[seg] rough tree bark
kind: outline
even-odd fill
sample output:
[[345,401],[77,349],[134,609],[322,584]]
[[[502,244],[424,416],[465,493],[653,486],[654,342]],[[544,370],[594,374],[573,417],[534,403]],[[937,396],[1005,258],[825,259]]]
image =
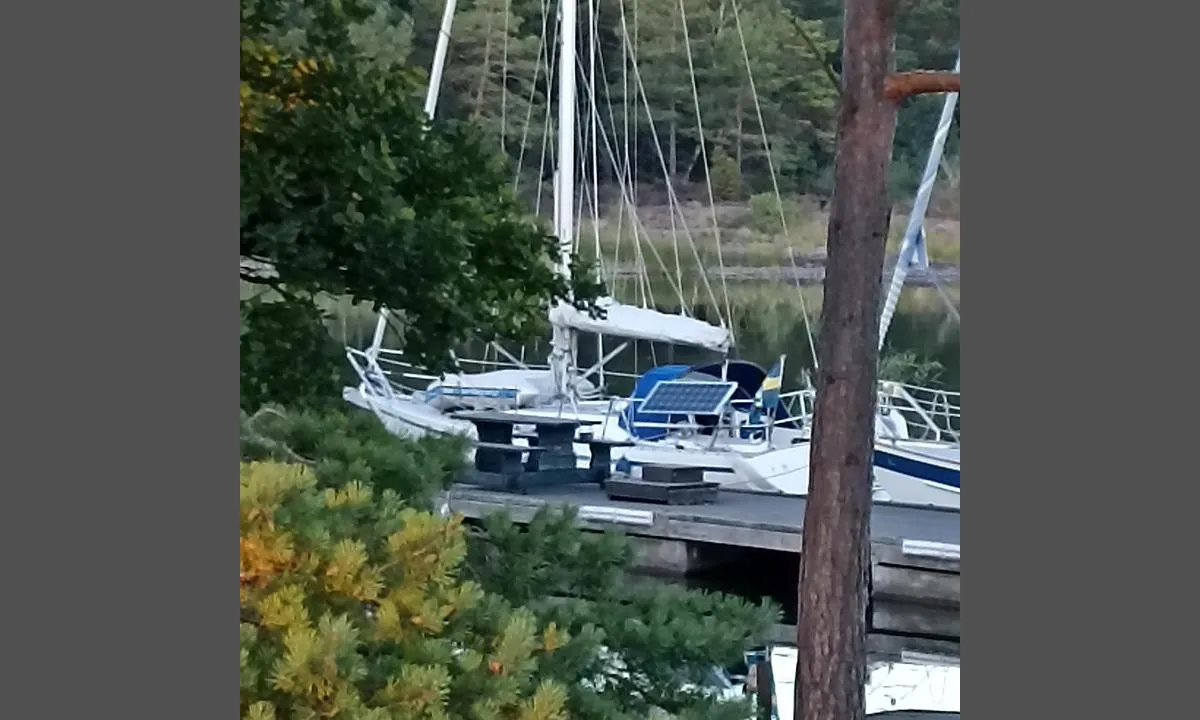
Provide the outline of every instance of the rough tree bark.
[[866,626],[870,541],[871,478],[877,377],[878,311],[881,301],[883,263],[891,209],[887,187],[898,101],[916,94],[960,91],[959,73],[917,71],[894,74],[895,0],[845,0],[842,74],[833,195],[827,240],[828,254],[819,348],[819,369],[810,466],[811,477],[805,517],[798,598],[798,655],[795,708],[797,720],[862,720],[865,714]]
[[894,68],[895,0],[845,0],[841,99],[838,119],[833,192],[827,238],[828,253],[819,344],[819,370],[810,464],[811,478],[804,522],[800,580],[798,591],[798,657],[795,706],[797,720],[863,720],[866,672],[866,618],[869,564],[869,523],[877,364],[878,320],[886,239],[891,216],[887,182],[895,130],[897,104],[885,95],[885,84]]

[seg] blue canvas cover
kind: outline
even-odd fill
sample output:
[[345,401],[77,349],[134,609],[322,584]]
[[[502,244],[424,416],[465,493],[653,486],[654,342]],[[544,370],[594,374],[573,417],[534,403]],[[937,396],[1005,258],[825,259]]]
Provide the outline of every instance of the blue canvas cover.
[[[666,435],[666,428],[635,426],[634,422],[649,423],[668,423],[685,421],[686,417],[652,413],[638,413],[639,402],[633,402],[626,409],[621,418],[622,427],[634,437],[641,439],[657,439]],[[630,397],[636,401],[644,399],[659,382],[679,379],[690,371],[691,366],[678,364],[655,367],[643,374],[638,380]]]

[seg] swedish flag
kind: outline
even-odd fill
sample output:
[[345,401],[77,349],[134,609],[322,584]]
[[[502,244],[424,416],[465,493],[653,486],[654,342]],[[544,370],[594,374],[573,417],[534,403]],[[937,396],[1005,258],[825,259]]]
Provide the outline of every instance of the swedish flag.
[[784,364],[787,356],[782,354],[780,358],[767,373],[756,395],[756,403],[769,416],[779,404]]

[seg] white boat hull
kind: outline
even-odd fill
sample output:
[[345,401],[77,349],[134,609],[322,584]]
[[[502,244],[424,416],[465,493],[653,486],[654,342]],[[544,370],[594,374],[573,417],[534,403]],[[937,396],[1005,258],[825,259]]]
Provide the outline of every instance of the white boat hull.
[[[737,441],[710,448],[707,435],[685,440],[671,439],[638,442],[634,447],[613,450],[614,465],[628,460],[630,474],[638,478],[642,464],[703,468],[705,480],[732,489],[745,489],[801,496],[808,494],[810,443],[794,441],[796,433],[778,429],[770,446],[766,441]],[[876,500],[907,504],[960,508],[957,449],[943,444],[907,440],[889,441],[877,441],[875,478]],[[359,388],[347,388],[343,392],[344,400],[375,413],[389,431],[401,437],[418,438],[434,434],[456,434],[472,440],[478,439],[473,424],[454,418],[414,398],[398,395],[385,399],[365,397]],[[626,440],[630,437],[615,419],[607,402],[582,404],[577,408],[522,408],[512,413],[532,417],[574,417],[599,423],[589,426],[596,435],[615,440]],[[579,467],[584,468],[591,462],[588,444],[579,441],[574,447]],[[955,478],[954,485],[929,479],[951,475]]]
[[453,418],[433,407],[402,396],[396,396],[387,400],[368,396],[356,387],[345,387],[343,391],[343,399],[357,407],[373,412],[391,433],[398,436],[415,439],[431,435],[460,435],[471,440],[477,440],[476,428],[469,422]]
[[[877,714],[906,712],[915,714],[960,713],[960,668],[957,658],[927,658],[906,657],[904,652],[899,661],[879,664],[869,669],[865,697],[865,714],[869,717]],[[770,649],[769,661],[771,665],[777,720],[794,720],[794,709],[797,650],[791,646],[776,646]]]
[[[922,446],[918,441],[906,441],[891,443],[881,441],[876,444],[878,457],[884,449],[890,454],[904,457],[911,462],[903,466],[907,472],[881,464],[877,457],[874,468],[874,477],[878,498],[898,503],[955,508],[960,508],[959,487],[931,481],[921,476],[933,474],[927,471],[931,467],[944,468],[948,475],[951,471],[951,464],[911,451],[908,446]],[[787,495],[804,495],[808,493],[810,474],[809,460],[811,445],[807,442],[776,449],[756,455],[736,457],[733,470],[746,481],[755,485],[768,485]],[[958,475],[957,463],[953,463],[952,474]]]
[[[346,387],[343,391],[343,399],[355,406],[373,412],[391,433],[400,437],[416,439],[433,435],[459,435],[473,442],[478,439],[476,428],[471,422],[451,417],[440,410],[410,396],[395,395],[387,399],[366,396],[360,388]],[[609,402],[597,403],[581,403],[578,411],[554,408],[524,408],[507,411],[514,414],[532,418],[574,417],[597,423],[585,425],[598,435],[617,441],[629,439],[629,435],[608,417]],[[573,447],[581,469],[590,465],[590,449],[586,442],[576,442]],[[514,438],[514,445],[527,445],[526,439]],[[619,450],[614,452],[614,462],[624,457]]]
[[[640,465],[651,464],[679,467],[699,467],[705,469],[705,480],[733,489],[747,489],[791,495],[807,495],[809,484],[809,462],[810,446],[807,442],[771,448],[764,443],[741,443],[710,450],[700,446],[662,441],[640,444],[627,450],[625,457],[631,464],[631,474],[638,477]],[[874,473],[876,500],[907,504],[959,508],[959,490],[924,480],[920,477],[876,466]]]

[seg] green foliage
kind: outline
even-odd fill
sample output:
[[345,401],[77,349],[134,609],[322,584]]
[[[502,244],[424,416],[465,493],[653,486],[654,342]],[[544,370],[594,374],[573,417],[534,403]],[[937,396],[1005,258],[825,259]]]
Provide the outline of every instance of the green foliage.
[[719,148],[712,153],[711,160],[710,179],[715,199],[719,201],[728,201],[740,199],[743,195],[741,172],[736,161]]
[[[557,274],[558,244],[513,199],[507,162],[468,123],[428,123],[416,98],[422,76],[371,49],[369,30],[381,5],[373,0],[312,0],[302,3],[273,0],[241,0],[241,257],[271,267],[288,302],[321,293],[388,306],[402,323],[406,355],[415,360],[442,364],[449,348],[471,336],[521,338],[544,328],[546,304],[554,298],[568,298],[584,307],[600,290],[584,261],[570,282]],[[248,282],[262,282],[258,276],[243,275]]]
[[776,235],[783,232],[783,223],[775,196],[771,193],[760,193],[752,196],[749,200],[749,206],[751,225],[755,231],[767,235]]
[[409,66],[409,56],[413,48],[413,37],[414,25],[411,17],[387,0],[380,0],[373,14],[360,23],[352,23],[350,27],[350,38],[366,59],[382,68],[400,69]]
[[[770,189],[759,110],[780,182],[788,192],[828,193],[827,172],[832,165],[837,91],[829,76],[829,65],[838,70],[843,6],[840,0],[739,0],[736,17],[728,1],[704,0],[686,3],[686,38],[678,2],[623,4],[627,27],[664,156],[677,156],[681,173],[696,181],[703,174],[695,163],[699,139],[685,44],[690,45],[706,141],[740,161],[743,183],[750,192]],[[536,163],[549,125],[545,121],[547,105],[553,110],[553,84],[548,78],[546,53],[555,41],[554,9],[532,1],[470,0],[459,3],[454,26],[453,53],[445,68],[439,101],[439,117],[473,121],[480,127],[486,145],[522,160],[526,170]],[[598,70],[608,82],[600,86],[601,121],[623,146],[627,103],[632,145],[640,183],[661,183],[663,179],[636,81],[623,75],[622,6],[615,0],[600,0],[598,22]],[[351,34],[362,54],[375,62],[423,76],[430,65],[441,8],[379,3],[366,18],[352,25]],[[918,0],[900,7],[897,25],[897,64],[900,69],[952,67],[959,40],[959,0]],[[941,103],[940,97],[928,96],[905,102],[897,121],[896,162],[921,167]],[[744,37],[758,103],[750,90],[741,41]],[[958,128],[952,130],[947,153],[957,154]],[[581,33],[580,60],[586,63],[587,33]],[[545,49],[540,35],[547,26]],[[676,146],[669,146],[672,127]]]
[[285,412],[267,407],[251,417],[242,412],[241,450],[242,460],[273,460],[306,464],[312,467],[319,486],[323,488],[334,488],[356,483],[396,492],[412,506],[430,507],[436,493],[448,487],[464,464],[465,440],[453,436],[429,438],[420,442],[398,438],[390,434],[371,414],[363,412],[342,413],[327,411]]
[[[620,535],[583,533],[576,528],[573,510],[552,511],[544,508],[523,528],[513,525],[503,514],[489,517],[469,547],[467,567],[471,577],[487,589],[515,605],[529,607],[541,621],[566,629],[575,639],[558,651],[552,676],[571,689],[568,706],[574,718],[645,718],[653,707],[690,717],[710,717],[724,706],[704,689],[704,678],[713,668],[738,663],[746,646],[761,640],[769,624],[777,621],[778,611],[770,606],[754,606],[739,598],[647,583],[630,583],[627,573],[633,552],[626,538]],[[582,675],[589,682],[571,682]],[[601,642],[605,652],[595,653]]]
[[407,508],[394,491],[375,492],[356,482],[337,488],[320,488],[315,474],[303,466],[274,463],[242,463],[240,481],[240,702],[242,718],[323,718],[390,719],[555,720],[565,718],[566,688],[539,677],[539,668],[554,664],[554,650],[567,636],[554,626],[540,626],[528,610],[515,609],[458,576],[467,548],[461,521]]
[[[654,112],[654,129],[642,111],[633,114],[637,132],[646,137],[655,129],[661,143],[675,139],[675,155],[698,160],[701,124],[710,159],[711,179],[721,199],[741,199],[744,186],[760,190],[770,187],[766,147],[783,182],[804,183],[820,162],[832,158],[833,124],[837,92],[822,72],[823,54],[837,45],[820,22],[789,23],[778,0],[741,0],[735,7],[720,0],[688,2],[682,13],[678,2],[641,3],[634,18],[630,3],[624,3],[629,25],[636,24],[636,52],[647,99]],[[621,76],[609,73],[610,95],[638,109],[641,100],[632,80],[626,96]],[[642,146],[643,182],[662,182],[656,159],[645,156],[653,145]],[[612,36],[620,38],[620,7],[602,10],[600,24],[612,23]],[[605,66],[619,69],[622,59],[620,44],[603,47]],[[718,163],[717,150],[729,158],[738,171],[736,182],[731,184],[728,162]],[[687,165],[680,169],[693,179],[702,177],[702,171],[691,171]],[[693,77],[698,89],[693,95]]]
[[[960,40],[959,0],[916,0],[902,5],[897,15],[896,32],[896,67],[901,70],[923,69],[932,70],[947,70],[953,67]],[[894,193],[907,194],[915,191],[919,170],[911,173],[907,168],[921,168],[924,163],[935,126],[942,107],[942,96],[928,95],[907,100],[898,113],[893,162],[900,167],[892,176]],[[823,37],[838,38],[842,33],[843,2],[839,0],[781,0],[785,18],[800,19],[823,28]],[[814,191],[832,192],[832,185],[828,177],[832,164],[832,154],[823,155],[816,177],[824,187],[813,187]],[[959,128],[956,120],[948,139],[946,151],[949,157],[958,154]],[[837,70],[841,70],[838,43],[833,42],[825,59]]]
[[[626,538],[616,534],[585,533],[576,527],[573,512],[545,508],[526,526],[518,526],[502,515],[493,516],[468,533],[465,563],[457,580],[477,584],[483,596],[464,617],[472,618],[482,638],[499,637],[500,620],[513,614],[509,607],[526,609],[533,627],[543,628],[539,648],[554,654],[551,662],[537,662],[530,683],[553,683],[565,689],[564,703],[570,717],[582,720],[644,720],[655,706],[682,718],[718,718],[737,711],[714,699],[703,689],[703,676],[713,668],[738,662],[745,647],[758,641],[778,613],[770,607],[755,607],[738,598],[657,585],[630,583],[628,572],[634,552]],[[407,507],[432,508],[434,493],[448,485],[463,461],[463,445],[455,439],[400,440],[388,434],[371,414],[357,412],[350,415],[266,410],[242,420],[242,460],[270,459],[309,466],[307,476],[315,493],[341,492],[348,487],[375,488],[376,505],[393,496]],[[379,510],[362,511],[362,529],[370,526]],[[480,678],[461,680],[463,692]]]
[[[439,116],[465,118],[479,126],[483,134],[502,151],[516,151],[520,146],[537,147],[546,135],[541,122],[524,123],[527,117],[542,119],[536,109],[545,107],[548,88],[545,84],[545,71],[537,72],[540,51],[545,50],[539,41],[542,25],[540,10],[536,16],[520,16],[511,2],[503,0],[467,0],[457,5],[454,22],[454,54],[444,71]],[[542,81],[534,83],[535,73]]]
[[764,235],[775,236],[783,233],[786,228],[791,234],[801,227],[804,221],[803,209],[797,202],[786,199],[779,201],[774,192],[757,193],[750,197],[748,205],[751,226],[755,231]]
[[240,382],[241,407],[256,408],[266,404],[281,403],[323,405],[340,399],[340,380],[344,373],[345,359],[342,349],[334,342],[324,324],[322,313],[314,303],[298,298],[288,302],[267,300],[257,297],[241,303]]
[[914,352],[906,351],[898,353],[886,353],[881,357],[878,375],[880,380],[884,380],[927,387],[937,387],[944,369],[943,365],[936,360],[920,358]]
[[[767,144],[785,192],[828,193],[838,92],[828,73],[840,67],[839,46],[843,8],[841,0],[741,0],[735,5],[723,0],[690,0],[686,5],[686,24],[677,2],[637,3],[600,0],[598,19],[598,71],[607,82],[598,88],[601,121],[623,147],[627,121],[639,184],[660,186],[663,179],[652,129],[666,158],[677,158],[677,175],[700,180],[698,104],[709,153],[717,146],[739,163],[744,188],[754,193],[769,190]],[[446,67],[440,102],[443,117],[476,118],[494,146],[534,167],[548,127],[544,120],[548,106],[553,110],[552,83],[547,83],[546,56],[537,56],[545,20],[543,4],[529,1],[472,0],[460,4],[454,31],[454,55]],[[899,9],[896,59],[900,68],[946,69],[952,66],[959,39],[958,0],[918,0]],[[921,167],[941,102],[937,96],[907,101],[898,116],[896,160]],[[439,19],[436,12],[427,14],[413,54],[419,67],[428,67]],[[634,54],[654,123],[647,116],[633,71],[624,61]],[[555,42],[553,5],[549,6],[547,44]],[[579,47],[581,63],[587,62],[587,34],[582,32]],[[949,154],[957,153],[957,128],[949,141]],[[692,97],[692,71],[699,97]],[[755,93],[750,92],[747,59]]]

